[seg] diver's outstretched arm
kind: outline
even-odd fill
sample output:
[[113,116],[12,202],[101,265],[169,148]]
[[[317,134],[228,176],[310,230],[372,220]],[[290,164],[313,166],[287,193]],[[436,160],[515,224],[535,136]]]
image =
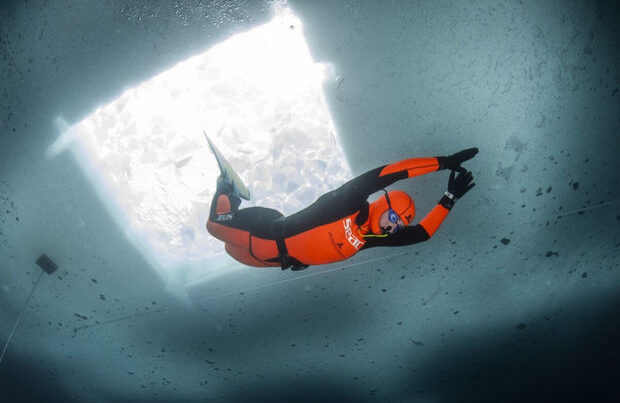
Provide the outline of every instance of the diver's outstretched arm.
[[347,204],[358,206],[365,202],[370,195],[389,186],[399,180],[405,179],[439,170],[440,166],[438,159],[434,157],[429,157],[425,158],[412,158],[379,167],[360,175],[344,184],[341,188],[337,189],[339,193],[347,195]]
[[423,227],[430,237],[432,237],[450,211],[456,201],[475,186],[472,173],[469,170],[464,173],[460,173],[455,178],[455,171],[453,170],[450,175],[448,189],[438,203],[426,217],[420,221],[420,225]]
[[335,221],[353,214],[367,204],[368,197],[373,193],[399,180],[433,171],[439,169],[439,164],[436,158],[413,158],[393,164],[382,166],[367,172],[347,182],[338,188],[322,195],[310,206],[286,218],[284,228],[284,236],[291,236],[315,227]]
[[400,180],[422,175],[435,171],[447,169],[459,171],[461,174],[467,171],[460,165],[464,162],[474,157],[478,152],[478,148],[470,148],[448,156],[416,158],[411,158],[376,168],[357,177],[348,182],[340,188],[351,198],[346,202],[355,204],[355,201],[363,202],[372,194]]

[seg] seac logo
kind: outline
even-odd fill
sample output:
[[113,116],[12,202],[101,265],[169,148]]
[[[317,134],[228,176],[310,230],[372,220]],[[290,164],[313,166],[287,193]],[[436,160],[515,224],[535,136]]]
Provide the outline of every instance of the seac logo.
[[363,242],[358,239],[353,233],[351,229],[351,219],[347,219],[343,221],[345,231],[345,235],[349,243],[358,251],[363,244]]
[[220,215],[216,215],[214,222],[215,221],[229,221],[233,219],[233,214],[222,214]]

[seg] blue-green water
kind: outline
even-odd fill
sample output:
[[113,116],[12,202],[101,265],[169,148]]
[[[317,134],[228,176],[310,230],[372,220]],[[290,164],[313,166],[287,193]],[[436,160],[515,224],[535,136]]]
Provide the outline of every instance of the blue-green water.
[[[73,125],[135,85],[236,33],[270,21],[275,3],[256,1],[103,2],[102,1],[6,1],[0,8],[0,341],[3,348],[20,313],[21,318],[0,365],[0,400],[4,402],[267,401],[598,401],[617,397],[620,282],[619,99],[619,14],[616,2],[490,1],[288,1],[288,6],[300,20],[314,60],[331,65],[332,73],[324,85],[328,106],[353,174],[409,157],[445,155],[476,145],[481,151],[469,164],[478,185],[457,204],[432,240],[406,248],[369,250],[344,263],[295,273],[244,268],[210,280],[187,285],[188,299],[181,300],[121,230],[71,153],[45,158],[46,151],[59,135],[54,123],[60,115]],[[449,177],[445,171],[398,183],[415,197],[419,220],[442,196]],[[27,304],[23,306],[41,272],[35,261],[44,252],[59,265],[54,275],[44,274]]]

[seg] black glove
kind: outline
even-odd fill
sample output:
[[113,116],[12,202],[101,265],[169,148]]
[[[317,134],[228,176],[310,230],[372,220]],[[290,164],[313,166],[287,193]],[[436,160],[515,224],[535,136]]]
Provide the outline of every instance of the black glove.
[[456,172],[453,170],[450,175],[448,187],[448,191],[446,193],[442,198],[439,203],[445,207],[451,209],[456,201],[456,200],[460,198],[472,188],[476,185],[473,182],[473,176],[470,170],[464,173],[459,173],[455,178]]
[[478,152],[478,148],[472,148],[463,150],[450,156],[437,157],[439,164],[439,170],[445,169],[449,169],[453,171],[458,171],[462,174],[466,174],[466,170],[460,165],[464,162],[474,157]]

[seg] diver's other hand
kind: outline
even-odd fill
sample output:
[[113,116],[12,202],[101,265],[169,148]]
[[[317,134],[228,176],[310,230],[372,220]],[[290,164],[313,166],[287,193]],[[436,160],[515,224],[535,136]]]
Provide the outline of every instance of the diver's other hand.
[[455,178],[456,172],[452,171],[450,175],[448,187],[448,192],[454,195],[455,198],[459,199],[471,189],[476,185],[473,182],[473,176],[470,170],[463,173],[459,172]]
[[454,154],[449,156],[437,157],[440,166],[439,167],[440,170],[445,169],[449,169],[453,171],[459,171],[459,173],[464,174],[467,172],[461,165],[462,163],[471,159],[478,153],[478,148],[474,147],[460,151]]
[[458,175],[455,170],[452,170],[449,177],[448,190],[438,203],[449,210],[451,210],[457,200],[467,193],[470,189],[474,187],[472,171],[459,172]]

